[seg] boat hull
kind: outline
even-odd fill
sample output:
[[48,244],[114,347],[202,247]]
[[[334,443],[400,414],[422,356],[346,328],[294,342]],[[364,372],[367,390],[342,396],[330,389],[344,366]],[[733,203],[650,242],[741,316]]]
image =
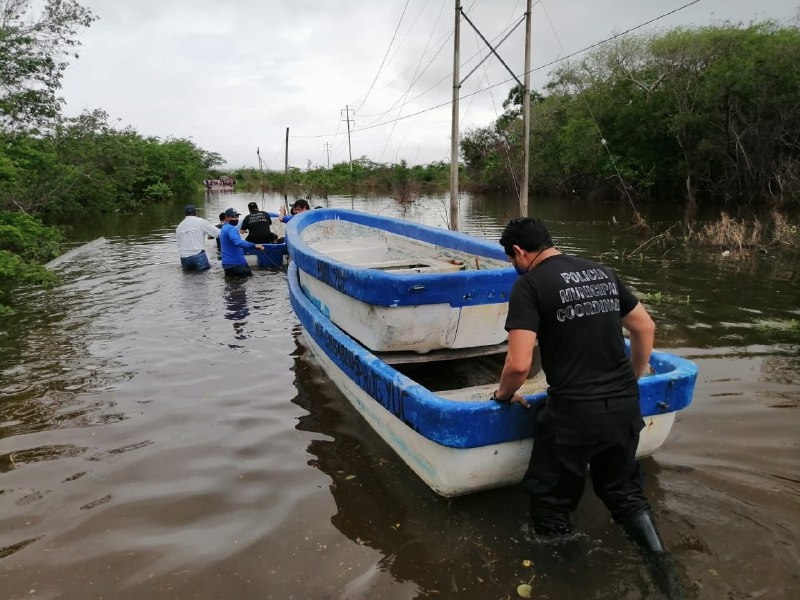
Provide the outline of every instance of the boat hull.
[[287,235],[290,255],[301,271],[300,276],[307,294],[323,313],[337,325],[374,352],[408,351],[422,353],[442,349],[457,349],[494,346],[506,340],[504,324],[507,313],[508,294],[516,275],[498,244],[459,233],[396,219],[341,209],[322,209],[302,214],[288,222]]
[[[290,301],[303,327],[305,342],[328,376],[375,431],[432,490],[443,496],[457,496],[481,490],[518,483],[525,472],[533,443],[536,404],[544,400],[545,392],[525,396],[535,407],[527,410],[516,405],[503,405],[484,399],[474,400],[465,392],[460,400],[434,393],[400,373],[363,347],[333,324],[305,294],[300,282],[297,265],[291,263],[288,270]],[[690,404],[697,372],[696,367],[688,361],[663,353],[654,353],[652,363],[658,375],[640,380],[640,400],[646,426],[641,433],[637,457],[651,454],[665,442],[674,421],[676,412]]]
[[280,244],[264,244],[264,250],[260,251],[256,249],[245,249],[244,254],[249,266],[253,267],[270,268],[276,268],[284,266],[286,263],[287,251],[285,242]]

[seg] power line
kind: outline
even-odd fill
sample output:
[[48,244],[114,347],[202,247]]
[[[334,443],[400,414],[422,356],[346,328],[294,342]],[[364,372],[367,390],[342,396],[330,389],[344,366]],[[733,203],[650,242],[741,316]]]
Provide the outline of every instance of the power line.
[[[543,65],[531,70],[531,73],[551,66],[580,54],[634,31],[691,6],[702,0],[693,0],[693,1],[650,20],[635,26],[589,46]],[[511,80],[507,80],[501,83],[506,83]]]
[[[405,105],[406,99],[412,88],[422,75],[419,73],[420,63],[417,64],[417,69],[406,91],[402,96],[402,100],[398,115],[399,116]],[[423,57],[427,52],[435,30],[443,11],[445,5],[443,1],[438,15],[429,35],[422,53]],[[394,131],[394,125],[388,136],[382,152],[379,159],[382,157],[388,146]]]
[[[441,44],[428,63],[412,83],[413,86],[427,71],[433,62],[449,42],[453,34],[452,30],[443,40]],[[425,95],[433,89],[451,78],[449,74],[439,80],[419,94],[407,102],[411,102]],[[376,121],[384,117],[396,107],[400,100],[399,98],[387,109],[379,114],[365,115],[361,115],[362,118],[371,118],[375,117]],[[512,23],[494,37],[492,43],[502,36],[510,33],[508,30],[514,25]],[[480,51],[476,51],[474,54],[464,61],[465,65],[475,58],[480,56]]]
[[[675,9],[595,43],[587,46],[582,49],[539,66],[530,70],[530,74],[562,62],[580,54],[635,31],[700,2],[702,0],[694,0]],[[358,129],[354,129],[347,134],[356,133],[391,124],[430,112],[451,104],[450,100],[413,113],[390,120],[365,126]],[[460,100],[468,98],[480,93],[512,82],[515,78],[510,78],[459,97]],[[331,136],[328,134],[323,135],[291,136],[298,139],[316,139]]]
[[445,46],[452,34],[448,35],[444,42],[436,51],[422,70],[420,72],[420,66],[422,61],[427,53],[437,25],[440,19],[445,6],[448,0],[443,0],[435,22],[426,42],[424,50],[418,61],[412,61],[411,65],[402,71],[393,79],[384,86],[385,87],[403,75],[412,67],[415,69],[414,74],[406,91],[388,108],[380,114],[376,115],[361,115],[364,117],[375,118],[374,122],[382,118],[398,106],[398,103],[405,103],[408,95],[413,87],[422,77]]
[[375,84],[384,66],[386,60],[396,37],[408,6],[410,0],[406,0],[406,2],[388,47],[376,74],[363,100],[358,105],[358,109],[365,103]]

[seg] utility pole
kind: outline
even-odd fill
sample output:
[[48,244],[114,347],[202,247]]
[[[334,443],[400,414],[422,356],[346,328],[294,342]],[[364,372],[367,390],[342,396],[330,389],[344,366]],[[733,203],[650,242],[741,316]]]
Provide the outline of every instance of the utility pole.
[[260,147],[257,147],[257,154],[259,166],[259,180],[261,196],[261,210],[263,210],[264,204],[264,190],[263,177],[262,160],[260,154]]
[[327,155],[327,168],[330,169],[330,153],[331,147],[330,143],[326,142],[325,143],[322,148],[326,151]]
[[354,117],[354,109],[349,109],[349,105],[346,105],[346,108],[339,112],[344,112],[345,116],[345,120],[347,121],[348,141],[349,161],[350,170],[352,173],[352,153],[351,149],[350,128],[350,124],[352,119],[353,125],[355,120],[350,118],[350,114],[352,111]]
[[[456,19],[455,23],[453,100],[451,166],[451,229],[457,230],[458,156],[457,152],[458,132],[458,103],[459,89],[463,81],[459,82],[459,56],[460,22],[461,16],[470,25],[496,58],[507,70],[523,91],[522,97],[523,113],[523,127],[524,131],[523,140],[524,174],[520,189],[519,203],[521,216],[527,216],[528,210],[529,149],[530,129],[530,57],[532,0],[527,0],[527,9],[525,14],[497,45],[502,44],[519,25],[525,20],[526,24],[524,84],[499,55],[496,49],[475,26],[467,15],[461,11],[461,0],[456,0]],[[482,64],[483,60],[464,78],[464,82]]]
[[530,58],[531,38],[531,18],[532,4],[531,0],[527,0],[525,49],[524,66],[523,119],[523,175],[520,192],[520,214],[523,218],[528,216],[528,200],[530,149],[530,104],[531,100],[530,85],[531,57]]
[[288,174],[288,153],[289,131],[289,127],[286,128],[285,147],[285,167],[284,190],[284,203],[288,211],[288,187],[289,183]]
[[453,84],[451,130],[451,166],[450,189],[450,228],[453,232],[458,230],[459,173],[459,157],[458,153],[459,131],[459,109],[460,75],[459,67],[460,55],[460,30],[461,4],[460,0],[456,0],[455,7],[454,49],[453,72]]

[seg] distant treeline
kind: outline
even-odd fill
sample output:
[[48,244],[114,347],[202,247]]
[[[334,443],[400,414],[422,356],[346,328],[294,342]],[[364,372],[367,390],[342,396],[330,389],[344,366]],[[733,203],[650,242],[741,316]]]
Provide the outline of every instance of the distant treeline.
[[108,117],[103,111],[85,112],[77,118],[62,118],[48,133],[35,135],[13,132],[0,132],[0,208],[37,215],[48,223],[70,222],[89,214],[136,211],[149,202],[195,193],[209,169],[223,160],[218,155],[201,150],[191,140],[147,138],[140,135],[130,128],[116,129],[108,123]]
[[[581,60],[563,63],[553,71],[543,94],[532,93],[531,160],[531,183],[534,191],[592,197],[675,201],[682,198],[693,204],[704,199],[740,205],[765,202],[778,206],[800,202],[800,29],[764,22],[745,27],[729,25],[694,29],[675,29],[661,34],[622,37],[601,46]],[[461,154],[473,189],[511,190],[518,188],[522,170],[521,89],[515,87],[504,104],[505,112],[493,125],[468,131],[461,140]]]
[[237,181],[237,189],[247,190],[284,191],[297,195],[316,197],[325,197],[331,194],[362,193],[378,193],[388,195],[402,201],[411,199],[422,194],[440,192],[449,188],[450,165],[446,162],[437,162],[426,165],[408,166],[405,160],[397,164],[376,163],[363,156],[351,163],[336,163],[331,168],[315,167],[305,171],[295,168],[289,168],[288,173],[244,168],[236,170],[231,174]]

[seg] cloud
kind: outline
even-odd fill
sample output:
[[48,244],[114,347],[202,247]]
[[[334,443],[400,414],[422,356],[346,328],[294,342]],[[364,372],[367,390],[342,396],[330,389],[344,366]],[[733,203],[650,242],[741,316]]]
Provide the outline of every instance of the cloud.
[[[283,169],[285,129],[290,128],[289,156],[292,166],[326,165],[325,143],[332,147],[330,162],[345,162],[349,156],[344,107],[356,110],[351,138],[353,158],[365,155],[378,162],[408,161],[413,164],[449,159],[452,82],[454,0],[290,0],[135,0],[85,0],[99,20],[81,36],[80,56],[64,75],[64,93],[67,115],[100,107],[146,136],[190,138],[204,149],[220,153],[231,166],[257,166],[256,146],[271,169]],[[635,0],[576,0],[534,3],[533,66],[542,65],[681,6],[686,2],[663,0],[645,3]],[[507,70],[492,57],[463,84],[461,103],[461,127],[487,125],[502,112],[502,103],[513,83]],[[704,0],[657,23],[656,27],[771,18],[788,19],[795,10],[792,0],[762,0],[755,9],[722,0]],[[463,0],[467,13],[486,38],[496,39],[523,16],[525,0]],[[462,20],[461,73],[464,77],[487,51],[472,28]],[[501,56],[515,73],[523,73],[524,25],[499,47]],[[545,83],[547,68],[533,72],[534,88]]]

